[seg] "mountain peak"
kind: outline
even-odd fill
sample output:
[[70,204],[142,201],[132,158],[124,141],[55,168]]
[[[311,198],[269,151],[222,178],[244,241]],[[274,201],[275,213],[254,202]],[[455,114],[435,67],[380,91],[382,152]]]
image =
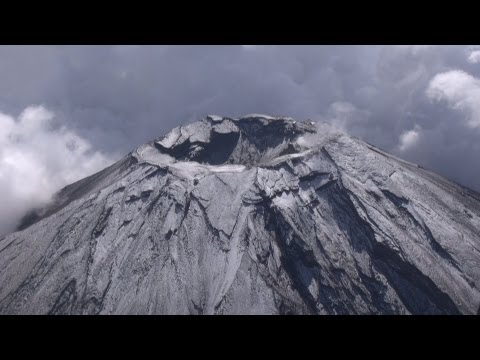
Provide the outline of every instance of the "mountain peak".
[[265,115],[251,114],[238,119],[209,115],[205,119],[183,126],[176,127],[167,134],[149,144],[155,147],[160,154],[169,156],[178,161],[193,161],[212,165],[229,164],[252,166],[284,153],[292,153],[301,151],[301,147],[297,141],[300,136],[317,132],[314,124],[310,122],[299,122],[287,117],[273,117]]

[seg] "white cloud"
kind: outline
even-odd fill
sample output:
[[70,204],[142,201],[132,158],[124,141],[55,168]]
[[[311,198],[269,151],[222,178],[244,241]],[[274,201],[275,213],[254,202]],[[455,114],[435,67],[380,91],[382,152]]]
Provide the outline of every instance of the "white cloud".
[[298,138],[297,143],[301,146],[310,147],[323,145],[325,140],[337,135],[346,134],[343,130],[334,125],[335,124],[325,122],[325,120],[314,121],[313,124],[317,129],[316,133],[310,134],[306,134]]
[[454,70],[438,74],[430,81],[426,94],[429,98],[435,101],[446,101],[451,108],[465,113],[466,117],[466,123],[469,127],[474,128],[480,127],[480,80],[463,71],[457,70]]
[[338,101],[330,104],[328,111],[328,115],[329,117],[328,122],[336,128],[344,130],[347,128],[349,123],[357,110],[355,106],[348,102],[342,101]]
[[398,149],[402,152],[403,152],[415,146],[418,142],[420,138],[421,134],[421,128],[417,125],[415,125],[414,129],[409,130],[404,132],[400,135],[399,140]]
[[467,59],[470,63],[477,64],[475,63],[480,63],[480,50],[475,50],[471,51]]
[[338,101],[331,104],[328,108],[326,116],[324,117],[324,121],[328,122],[332,126],[337,129],[348,132],[348,130],[352,125],[357,124],[361,124],[369,115],[367,111],[362,110],[358,108],[350,102],[342,101]]
[[91,144],[86,140],[65,127],[55,128],[52,122],[54,114],[42,106],[29,106],[17,118],[0,112],[0,196],[2,200],[0,204],[0,235],[14,230],[19,220],[30,208],[39,206],[49,201],[54,193],[64,186],[91,174],[107,166],[112,161],[107,156],[93,150]]

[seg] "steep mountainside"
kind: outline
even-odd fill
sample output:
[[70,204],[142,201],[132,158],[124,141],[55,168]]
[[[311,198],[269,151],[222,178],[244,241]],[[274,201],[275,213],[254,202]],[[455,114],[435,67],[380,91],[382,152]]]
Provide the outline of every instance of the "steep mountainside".
[[0,314],[381,314],[476,314],[480,304],[480,195],[417,166],[403,161],[359,140],[312,123],[258,115],[251,115],[238,119],[210,116],[201,121],[176,128],[163,137],[141,146],[111,167],[65,188],[47,208],[29,214],[18,231],[0,240]]

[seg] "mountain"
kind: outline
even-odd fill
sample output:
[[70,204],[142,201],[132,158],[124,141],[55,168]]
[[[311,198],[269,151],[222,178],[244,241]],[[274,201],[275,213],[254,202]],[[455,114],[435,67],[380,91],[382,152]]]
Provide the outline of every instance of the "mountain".
[[480,302],[480,194],[449,181],[425,169],[392,156],[373,146],[323,125],[254,114],[238,119],[214,116],[171,130],[167,135],[141,146],[113,165],[60,191],[50,205],[27,216],[18,231],[0,240],[0,313],[5,314],[477,314]]

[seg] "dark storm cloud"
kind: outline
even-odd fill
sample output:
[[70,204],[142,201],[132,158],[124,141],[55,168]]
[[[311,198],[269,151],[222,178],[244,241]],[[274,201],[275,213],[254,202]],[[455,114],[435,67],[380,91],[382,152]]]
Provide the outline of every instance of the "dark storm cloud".
[[[262,113],[291,116],[300,119],[324,119],[344,128],[348,132],[409,160],[419,163],[465,185],[480,190],[479,144],[480,128],[475,125],[480,115],[478,102],[480,70],[480,48],[461,46],[164,46],[1,46],[0,51],[0,112],[19,123],[20,115],[26,108],[41,104],[53,114],[49,124],[36,131],[45,134],[58,134],[58,128],[73,134],[90,146],[90,152],[76,153],[76,162],[85,161],[91,152],[96,152],[98,168],[144,142],[158,136],[178,124],[192,121],[211,113],[236,117],[248,113]],[[54,178],[59,171],[72,171],[71,165],[60,163],[53,167],[45,166],[46,179]],[[15,150],[10,139],[1,143],[3,153]],[[16,181],[3,170],[3,183]],[[82,176],[96,168],[91,165]]]

